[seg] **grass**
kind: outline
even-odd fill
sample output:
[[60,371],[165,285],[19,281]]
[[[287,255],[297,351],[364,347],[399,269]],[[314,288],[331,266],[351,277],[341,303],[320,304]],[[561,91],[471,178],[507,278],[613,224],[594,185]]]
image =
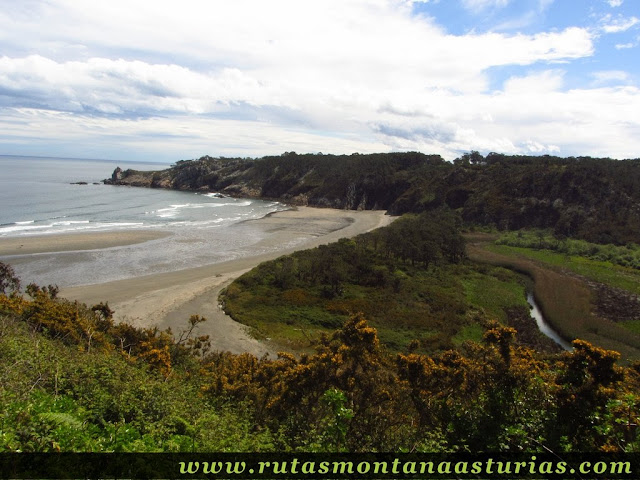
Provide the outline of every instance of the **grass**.
[[455,345],[460,345],[466,341],[481,342],[484,334],[485,330],[481,325],[477,323],[473,323],[464,327],[451,339]]
[[176,370],[171,377],[165,378],[111,349],[98,349],[88,352],[36,331],[25,322],[11,315],[0,313],[0,433],[0,452],[25,451],[128,452],[191,451],[195,448],[204,451],[254,451],[267,445],[256,445],[256,431],[249,431],[250,417],[231,407],[215,406],[201,395],[201,381],[196,373],[187,375]]
[[527,307],[525,286],[522,277],[514,272],[504,268],[498,267],[483,273],[473,269],[460,279],[464,290],[466,299],[469,304],[482,309],[491,317],[506,324],[507,320],[505,308],[512,306],[521,305]]
[[509,256],[524,256],[546,264],[566,269],[597,282],[603,283],[614,287],[621,288],[635,294],[640,294],[640,271],[632,268],[620,266],[607,261],[596,260],[577,256],[571,256],[547,250],[541,250],[503,245],[489,245],[486,250],[496,253]]
[[613,265],[632,268],[640,271],[640,245],[632,243],[623,246],[608,244],[609,245],[598,244],[571,238],[558,239],[553,236],[550,231],[540,230],[520,230],[516,232],[505,232],[497,239],[496,244],[550,251],[569,256],[607,262]]
[[635,319],[637,320],[633,320],[624,322],[624,326],[629,330],[639,335],[640,335],[640,319]]
[[562,254],[525,248],[491,244],[488,242],[476,241],[468,247],[470,257],[474,260],[508,268],[527,274],[534,282],[534,295],[546,319],[561,336],[568,340],[580,338],[605,348],[620,352],[624,360],[640,359],[640,336],[636,335],[635,325],[626,325],[598,317],[593,311],[592,294],[586,283],[577,278],[562,272],[561,267],[597,281],[616,286],[625,285],[629,288],[638,288],[637,277],[623,267],[615,267],[605,262],[583,258],[568,257]]

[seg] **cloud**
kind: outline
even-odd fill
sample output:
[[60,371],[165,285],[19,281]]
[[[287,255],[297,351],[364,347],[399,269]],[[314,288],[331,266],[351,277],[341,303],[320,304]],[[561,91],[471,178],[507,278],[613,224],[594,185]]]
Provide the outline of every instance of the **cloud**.
[[606,33],[618,33],[623,32],[628,30],[637,24],[640,23],[640,19],[634,16],[632,17],[617,16],[615,18],[609,14],[608,14],[602,19],[601,24],[602,22],[601,30]]
[[516,16],[510,17],[493,26],[491,30],[498,31],[522,30],[540,21],[541,16],[544,16],[546,10],[553,4],[555,0],[538,0],[537,5],[528,5],[528,9],[523,11]]
[[283,38],[276,40],[278,55],[273,52],[248,60],[254,53],[249,46],[233,45],[234,52],[222,53],[222,47],[218,45],[218,56],[238,59],[225,65],[192,66],[100,57],[61,61],[37,55],[16,58],[0,57],[0,88],[4,92],[0,105],[16,107],[33,107],[64,111],[142,116],[175,112],[200,114],[225,112],[237,104],[272,106],[305,112],[311,117],[330,119],[336,113],[374,109],[385,103],[403,104],[427,89],[444,89],[459,92],[477,92],[487,89],[486,70],[495,66],[532,64],[538,62],[556,62],[589,56],[593,50],[591,34],[584,29],[570,28],[563,31],[528,35],[489,34],[458,36],[444,34],[425,20],[400,16],[384,25],[391,33],[386,37],[380,37],[378,24],[373,25],[359,17],[361,33],[357,35],[345,29],[335,31],[328,44],[307,40],[302,35],[299,40]]
[[630,76],[627,72],[619,70],[608,70],[606,71],[600,71],[594,72],[590,75],[594,78],[594,85],[598,86],[613,83],[628,83],[630,79]]
[[471,11],[476,13],[492,8],[503,8],[507,6],[510,2],[510,0],[462,0],[462,3],[465,8]]
[[14,59],[5,56],[0,59],[0,89],[4,94],[0,99],[0,104],[17,107],[26,106],[72,112],[90,112],[110,114],[144,115],[150,112],[202,113],[212,111],[231,102],[264,103],[264,97],[269,95],[269,104],[278,105],[277,99],[262,88],[257,80],[233,68],[224,68],[208,75],[193,71],[179,65],[156,65],[138,61],[113,60],[101,58],[92,58],[85,61],[73,61],[61,63],[36,55],[24,58]]
[[[450,159],[471,149],[511,153],[540,151],[631,156],[640,150],[637,117],[639,93],[631,87],[605,88],[606,82],[591,90],[567,90],[567,63],[594,55],[596,33],[588,28],[573,27],[527,35],[490,32],[461,35],[448,34],[433,18],[412,13],[410,0],[329,0],[313,3],[290,0],[217,2],[186,0],[178,7],[170,0],[157,0],[152,10],[144,0],[109,0],[85,8],[73,0],[5,2],[7,8],[0,9],[0,114],[0,147],[43,142],[75,150],[78,157],[88,148],[103,148],[133,156],[135,152],[189,159],[205,153],[227,155],[261,155],[285,151],[362,152],[408,149],[439,153]],[[530,73],[509,78],[501,90],[491,90],[488,73],[494,67],[517,67]],[[467,2],[469,8],[506,7],[506,0]]]
[[538,93],[559,91],[562,87],[564,82],[564,72],[556,70],[549,70],[534,74],[524,77],[510,77],[505,83],[504,88],[504,92],[509,93],[530,93],[534,92]]
[[[261,156],[269,154],[279,154],[285,151],[338,153],[351,152],[373,153],[387,150],[388,146],[369,137],[351,132],[319,132],[298,127],[286,127],[262,121],[243,121],[188,115],[178,115],[170,117],[150,117],[133,121],[129,119],[114,117],[102,117],[34,109],[0,109],[0,145],[6,151],[15,152],[24,151],[22,145],[25,128],[37,130],[42,140],[48,145],[63,148],[65,153],[85,158],[92,152],[100,158],[140,158],[146,160],[174,161],[178,159],[197,158],[205,153],[230,156]],[[11,143],[20,146],[20,150],[10,150]],[[29,148],[38,146],[34,143]]]
[[608,4],[613,8],[621,6],[623,2],[623,0],[608,0]]
[[542,12],[549,8],[555,1],[556,0],[538,0],[538,11],[541,12]]

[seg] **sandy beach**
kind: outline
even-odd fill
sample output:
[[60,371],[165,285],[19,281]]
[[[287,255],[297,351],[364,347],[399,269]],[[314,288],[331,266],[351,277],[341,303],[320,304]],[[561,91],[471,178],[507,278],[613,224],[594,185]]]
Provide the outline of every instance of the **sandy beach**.
[[134,244],[162,238],[168,236],[166,232],[151,230],[138,230],[134,231],[118,231],[62,234],[56,235],[43,235],[24,237],[16,237],[0,238],[0,256],[63,252],[94,250]]
[[[260,263],[297,250],[311,248],[363,233],[390,223],[394,219],[380,211],[353,211],[299,207],[292,210],[278,212],[252,222],[268,233],[255,248],[256,252],[268,247],[272,249],[269,253],[243,257],[215,264],[164,273],[155,274],[91,285],[62,288],[60,295],[71,300],[77,300],[91,305],[108,300],[117,321],[124,321],[139,327],[157,326],[162,329],[170,327],[175,334],[186,328],[189,317],[195,313],[207,317],[207,322],[200,324],[196,333],[210,335],[213,350],[230,351],[234,353],[248,352],[260,356],[265,354],[276,355],[276,349],[266,341],[257,341],[250,333],[247,327],[233,321],[218,306],[218,293],[231,281]],[[74,234],[14,239],[0,239],[0,255],[70,251],[104,248],[136,242],[143,242],[158,238],[163,232],[129,231],[124,233]]]

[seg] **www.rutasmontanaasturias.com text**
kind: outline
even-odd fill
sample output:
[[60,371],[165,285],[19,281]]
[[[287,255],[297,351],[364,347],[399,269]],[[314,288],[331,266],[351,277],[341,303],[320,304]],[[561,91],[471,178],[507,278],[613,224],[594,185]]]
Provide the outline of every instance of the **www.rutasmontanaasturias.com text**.
[[258,461],[253,464],[243,461],[179,462],[179,473],[185,475],[201,474],[210,475],[222,474],[232,476],[255,475],[260,477],[267,476],[284,476],[299,475],[302,479],[307,475],[377,475],[377,478],[385,478],[384,475],[396,475],[407,476],[428,474],[485,475],[522,475],[522,479],[533,475],[594,474],[619,474],[628,475],[632,473],[631,461],[603,461],[593,462],[585,461],[572,465],[564,461],[538,461],[535,455],[528,461],[495,461],[491,458],[481,461],[404,461],[397,458],[391,461],[301,461],[296,458],[285,461]]

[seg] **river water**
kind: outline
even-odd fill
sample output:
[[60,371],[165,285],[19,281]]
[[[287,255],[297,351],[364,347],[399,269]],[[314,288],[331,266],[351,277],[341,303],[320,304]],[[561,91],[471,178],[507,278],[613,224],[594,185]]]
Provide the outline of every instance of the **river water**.
[[527,295],[527,301],[531,307],[530,314],[535,321],[540,331],[559,345],[566,351],[571,351],[573,348],[570,343],[563,339],[545,320],[539,307],[536,302],[532,293],[528,292]]

